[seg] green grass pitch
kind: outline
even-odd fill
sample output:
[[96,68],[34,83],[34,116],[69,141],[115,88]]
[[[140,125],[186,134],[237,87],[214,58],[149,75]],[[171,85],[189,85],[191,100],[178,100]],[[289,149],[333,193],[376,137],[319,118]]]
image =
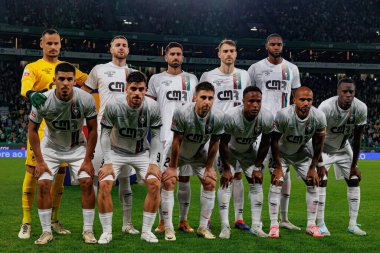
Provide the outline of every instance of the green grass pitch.
[[[313,238],[305,234],[306,217],[305,186],[301,180],[296,179],[292,170],[292,190],[289,217],[293,223],[302,227],[302,231],[288,231],[282,228],[279,239],[259,238],[233,228],[230,240],[222,240],[218,238],[212,241],[197,237],[195,234],[184,234],[177,231],[177,242],[166,242],[163,235],[158,235],[160,242],[156,244],[149,244],[141,241],[139,236],[126,235],[121,233],[122,219],[121,210],[117,195],[118,188],[113,189],[114,210],[113,227],[113,241],[108,245],[87,245],[82,242],[81,234],[82,230],[82,216],[80,202],[80,188],[76,186],[65,187],[60,212],[60,220],[73,234],[65,236],[54,235],[54,239],[49,245],[37,246],[32,243],[40,236],[41,231],[35,202],[32,215],[32,238],[28,240],[20,240],[17,236],[22,218],[21,199],[21,188],[25,169],[23,159],[0,159],[1,188],[0,195],[0,252],[127,252],[236,252],[380,252],[380,202],[379,198],[380,188],[380,161],[360,161],[359,166],[362,172],[361,195],[361,206],[358,220],[364,230],[369,234],[365,237],[357,237],[346,232],[348,221],[348,206],[346,196],[346,185],[344,181],[336,181],[331,171],[327,191],[326,223],[333,236],[324,238]],[[144,186],[136,184],[131,186],[134,194],[133,211],[133,217],[134,225],[141,230],[142,220],[142,209],[146,191]],[[189,216],[189,222],[195,228],[199,225],[199,193],[200,187],[199,180],[193,176],[191,180],[192,188],[192,199]],[[264,186],[264,202],[263,213],[264,231],[268,232],[269,226],[267,199],[267,194],[269,186],[269,175],[266,171]],[[220,220],[216,204],[212,217],[212,232],[217,236],[220,231]],[[248,187],[245,181],[245,194],[244,217],[247,224],[251,224],[249,203],[247,193]],[[101,226],[96,212],[94,227],[96,237],[100,238]],[[175,202],[173,222],[175,226],[178,222],[178,206]],[[233,206],[231,202],[230,209],[230,222],[233,226]],[[157,217],[155,227],[158,221]]]

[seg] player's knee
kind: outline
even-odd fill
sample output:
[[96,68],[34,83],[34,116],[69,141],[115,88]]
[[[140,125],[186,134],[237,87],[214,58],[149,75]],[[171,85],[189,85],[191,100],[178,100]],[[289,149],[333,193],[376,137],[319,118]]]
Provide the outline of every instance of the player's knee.
[[352,179],[346,180],[348,187],[358,187],[359,185],[359,179],[355,178],[357,179]]
[[242,178],[242,173],[240,172],[238,172],[234,174],[234,180],[241,180]]
[[173,191],[175,187],[176,182],[176,178],[172,178],[168,179],[168,180],[164,182],[163,186],[165,190],[169,191]]
[[112,188],[113,184],[113,182],[109,180],[105,180],[100,182],[99,183],[99,197],[102,197],[111,193]]
[[179,176],[179,182],[181,182],[186,183],[190,181],[190,177],[188,176]]
[[38,187],[40,194],[46,194],[50,195],[51,186],[52,184],[51,180],[38,180]]
[[161,183],[160,182],[157,178],[154,178],[146,180],[146,184],[148,189],[148,191],[150,194],[155,195],[159,194],[160,190]]
[[205,191],[214,191],[216,186],[216,182],[210,178],[205,178],[207,179],[203,180],[203,187]]
[[327,187],[327,180],[322,180],[319,182],[319,186],[322,187]]
[[84,178],[79,179],[80,185],[82,189],[83,190],[91,188],[93,188],[93,182],[92,178],[88,177]]

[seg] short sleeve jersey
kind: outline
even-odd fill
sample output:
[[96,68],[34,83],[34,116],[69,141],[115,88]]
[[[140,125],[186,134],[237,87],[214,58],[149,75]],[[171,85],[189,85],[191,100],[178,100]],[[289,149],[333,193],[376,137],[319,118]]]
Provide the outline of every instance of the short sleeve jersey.
[[215,68],[215,69],[208,72],[203,73],[200,79],[200,82],[206,81],[212,83],[215,89],[215,100],[213,106],[223,111],[226,111],[234,107],[238,106],[242,104],[243,92],[247,86],[251,85],[251,81],[247,71],[241,69],[235,68],[232,74],[226,74],[220,71],[219,68]]
[[126,89],[126,78],[129,73],[136,71],[135,69],[129,68],[126,66],[120,67],[116,65],[111,62],[108,63],[96,65],[91,71],[88,78],[85,83],[85,85],[93,90],[98,90],[99,95],[100,99],[100,106],[98,116],[98,121],[100,121],[104,112],[106,104],[113,99],[114,96],[116,95],[125,93]]
[[231,135],[231,139],[229,143],[229,149],[233,150],[234,152],[243,153],[247,152],[251,147],[252,145],[261,134],[268,134],[272,132],[273,128],[273,121],[274,119],[271,113],[263,107],[253,121],[248,121],[245,117],[243,113],[243,107],[242,105],[229,110],[225,115],[224,124],[224,128],[225,134]]
[[147,95],[157,100],[159,107],[163,126],[161,127],[160,138],[161,141],[164,142],[171,139],[173,134],[170,130],[172,121],[173,114],[175,109],[184,105],[192,102],[195,89],[196,84],[197,86],[198,81],[195,75],[186,72],[176,75],[171,75],[165,71],[161,73],[153,75],[149,81]]
[[333,152],[345,147],[345,146],[349,144],[348,139],[352,134],[355,126],[359,126],[367,124],[367,105],[355,97],[353,101],[351,107],[347,110],[341,109],[338,105],[338,96],[334,96],[324,101],[320,104],[319,109],[325,114],[327,123],[327,127],[326,136],[324,144],[324,152]]
[[326,119],[324,113],[316,108],[315,107],[311,107],[309,114],[305,119],[300,119],[297,115],[295,111],[295,104],[288,107],[280,110],[277,114],[274,123],[274,131],[282,134],[279,143],[281,153],[286,155],[290,155],[294,154],[299,150],[312,138],[315,133],[323,135],[325,134],[326,123]]
[[102,126],[108,128],[112,128],[111,135],[111,149],[120,154],[136,154],[144,151],[150,148],[147,138],[148,131],[152,128],[158,128],[162,126],[158,103],[151,98],[145,97],[143,102],[140,108],[132,108],[127,104],[126,95],[122,94],[115,96],[114,100],[107,104],[101,121]]
[[248,72],[253,86],[256,86],[262,90],[262,106],[272,112],[273,116],[281,109],[290,105],[291,91],[301,86],[298,67],[284,59],[280,64],[275,65],[271,63],[266,58],[250,66]]
[[50,90],[44,94],[46,95],[47,99],[44,104],[39,110],[34,107],[33,106],[30,115],[30,120],[38,124],[44,119],[46,123],[44,146],[43,147],[51,148],[58,151],[68,151],[74,147],[85,144],[85,138],[82,130],[84,119],[92,119],[97,117],[96,108],[94,100],[92,96],[86,92],[77,88],[73,88],[73,98],[68,101],[63,101],[57,98],[55,94],[55,89]]
[[187,104],[183,106],[176,109],[173,116],[171,128],[173,131],[181,133],[184,135],[182,143],[180,148],[180,152],[179,156],[185,159],[190,159],[194,157],[204,146],[210,139],[212,135],[220,135],[224,133],[223,124],[224,115],[219,109],[213,108],[206,117],[202,118],[197,115],[195,111],[195,103],[191,104]]

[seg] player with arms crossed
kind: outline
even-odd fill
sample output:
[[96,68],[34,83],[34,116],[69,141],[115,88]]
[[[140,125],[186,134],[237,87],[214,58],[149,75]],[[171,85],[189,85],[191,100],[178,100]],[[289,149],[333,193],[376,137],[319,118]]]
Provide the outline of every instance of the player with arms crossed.
[[[338,95],[323,101],[318,108],[325,113],[327,124],[327,129],[325,142],[323,150],[322,159],[318,164],[318,173],[320,177],[319,200],[317,219],[318,225],[322,234],[329,236],[330,233],[325,224],[324,219],[324,213],[326,196],[327,178],[327,172],[331,165],[334,165],[335,172],[337,179],[345,179],[347,184],[347,197],[349,205],[349,221],[348,232],[360,236],[365,236],[366,232],[360,229],[357,223],[357,219],[360,203],[360,187],[361,173],[357,165],[364,128],[367,122],[367,106],[361,101],[355,97],[355,84],[353,80],[348,78],[344,78],[338,81],[337,90]],[[353,134],[353,147],[352,149],[348,139]]]
[[[247,71],[241,69],[235,68],[235,63],[237,56],[237,49],[235,41],[224,39],[218,46],[218,56],[220,60],[220,66],[208,72],[203,73],[200,79],[200,82],[207,81],[213,84],[215,89],[215,101],[213,106],[225,112],[232,108],[241,105],[244,89],[251,84],[251,81]],[[251,228],[245,224],[243,220],[244,190],[244,186],[242,180],[242,173],[236,170],[232,182],[232,190],[235,213],[235,227],[244,230],[248,230]],[[219,188],[217,193],[219,208],[222,208],[227,211],[227,218],[228,216],[229,204],[231,196],[231,187],[226,188]],[[220,176],[224,176],[222,172]],[[220,165],[220,160],[217,164]]]
[[[98,242],[100,244],[108,244],[112,239],[112,214],[113,208],[111,192],[114,181],[119,175],[122,170],[129,169],[124,165],[130,165],[139,173],[141,178],[144,178],[147,188],[147,194],[144,205],[143,220],[143,227],[141,237],[144,241],[155,243],[159,241],[151,231],[156,215],[160,200],[161,172],[158,166],[157,159],[157,155],[162,146],[159,137],[161,124],[161,120],[157,102],[150,98],[145,96],[147,88],[145,75],[140,72],[133,72],[127,76],[127,96],[121,95],[116,97],[106,105],[102,120],[101,146],[104,153],[105,161],[99,172],[99,186],[100,190],[98,196],[99,217],[103,228],[103,232]],[[152,137],[150,145],[147,140],[147,135],[150,128]]]
[[[83,238],[86,243],[97,243],[93,233],[93,224],[95,212],[95,196],[94,192],[92,178],[94,174],[94,169],[91,161],[93,156],[97,138],[96,107],[93,97],[89,94],[79,89],[74,87],[75,81],[75,67],[68,63],[61,63],[56,66],[55,71],[54,83],[57,87],[49,91],[44,94],[47,98],[44,104],[38,108],[33,107],[30,116],[28,131],[30,142],[36,157],[36,165],[34,175],[38,180],[38,195],[37,200],[39,216],[43,232],[39,239],[35,241],[35,244],[45,244],[53,239],[51,227],[52,199],[50,193],[53,179],[57,172],[61,163],[66,162],[70,165],[72,171],[75,177],[79,178],[80,186],[82,191],[83,233]],[[45,135],[40,145],[39,130],[39,126],[44,118],[47,128]],[[86,142],[82,129],[85,118],[88,129],[88,141],[86,147]]]
[[[112,61],[105,64],[96,65],[91,71],[88,78],[82,88],[88,92],[90,92],[97,89],[99,93],[100,106],[98,116],[98,138],[93,162],[96,173],[95,172],[94,182],[95,192],[97,192],[98,180],[98,173],[103,162],[104,158],[100,143],[100,134],[101,128],[100,124],[106,105],[113,100],[115,95],[124,94],[126,87],[126,79],[129,74],[137,70],[127,67],[126,59],[129,53],[128,40],[124,36],[118,35],[111,40],[110,52],[112,56]],[[132,190],[130,184],[130,168],[121,170],[119,177],[119,198],[122,205],[123,215],[123,222],[122,231],[131,234],[137,234],[140,232],[132,225],[132,203],[133,199]]]
[[275,119],[274,130],[271,139],[271,144],[274,162],[274,166],[272,172],[272,177],[270,189],[268,196],[269,213],[271,222],[270,228],[269,237],[275,238],[279,238],[279,231],[278,214],[281,190],[284,176],[290,165],[294,167],[297,173],[304,181],[307,187],[306,195],[307,211],[307,224],[306,233],[316,237],[323,237],[315,223],[318,203],[318,176],[316,168],[318,160],[322,152],[325,133],[326,123],[325,114],[312,106],[313,98],[313,93],[308,87],[300,87],[295,91],[295,95],[293,100],[294,104],[286,108],[280,110],[277,114]]
[[[165,60],[168,64],[167,71],[153,75],[149,82],[147,95],[158,101],[163,125],[161,128],[160,139],[163,142],[164,148],[163,152],[158,153],[162,171],[166,169],[169,165],[170,159],[170,150],[173,138],[173,132],[170,131],[173,114],[175,109],[184,105],[192,102],[195,87],[198,81],[195,75],[186,72],[182,70],[183,56],[183,49],[182,45],[176,42],[170,42],[165,49]],[[194,231],[189,225],[187,221],[187,217],[191,196],[191,190],[189,181],[192,171],[188,166],[186,169],[180,171],[179,179],[178,196],[180,211],[180,219],[179,230],[190,233]],[[167,191],[163,189],[161,195],[160,225],[154,231],[160,233],[165,232],[165,240],[174,241],[176,238],[172,220],[172,214],[169,215],[168,211],[173,209],[174,201],[173,191]]]
[[[224,125],[224,133],[221,138],[219,150],[223,169],[221,176],[220,188],[229,190],[231,181],[233,177],[232,172],[238,170],[236,167],[238,161],[240,165],[240,170],[243,170],[245,174],[250,187],[249,194],[251,205],[252,228],[251,233],[260,237],[268,237],[268,235],[262,231],[261,224],[261,216],[263,200],[262,179],[263,181],[262,164],[268,152],[270,144],[270,137],[273,127],[273,117],[271,112],[261,107],[262,94],[260,89],[254,86],[250,86],[244,89],[243,96],[243,105],[234,108],[230,110],[225,114]],[[221,219],[222,227],[219,237],[223,239],[230,239],[230,231],[228,223],[228,209],[219,202],[219,211]],[[259,147],[253,145],[262,133],[261,143]]]
[[[272,34],[267,37],[265,47],[268,53],[268,57],[250,66],[248,70],[252,83],[252,85],[259,87],[263,93],[263,99],[262,104],[264,108],[272,112],[274,118],[278,111],[290,105],[290,98],[294,93],[295,89],[301,86],[300,82],[299,71],[296,65],[291,63],[282,57],[283,47],[283,38],[278,34]],[[281,219],[280,223],[280,227],[286,228],[292,230],[300,230],[300,228],[294,225],[289,221],[288,214],[289,203],[291,188],[291,182],[290,173],[286,171],[282,188],[280,207],[280,215]],[[270,150],[265,163],[269,169],[272,165],[272,155]]]
[[[47,98],[43,93],[46,89],[51,89],[53,85],[54,69],[61,62],[58,58],[61,47],[61,38],[59,33],[53,29],[48,29],[43,32],[40,41],[40,46],[42,49],[43,58],[26,65],[24,70],[21,82],[21,95],[29,99],[32,105],[37,108],[43,105]],[[36,187],[36,180],[33,176],[36,163],[36,158],[28,139],[27,148],[26,170],[23,183],[22,194],[23,221],[19,232],[18,237],[22,239],[29,239],[31,231],[31,209],[33,204]],[[69,230],[65,229],[58,219],[58,212],[64,187],[65,170],[66,164],[62,164],[55,177],[52,188],[52,227],[55,232],[59,234],[70,234]],[[87,78],[87,74],[83,73],[79,70],[75,68],[76,83],[82,85]],[[41,139],[44,135],[45,122],[42,121],[39,128],[39,135]]]
[[[201,193],[201,205],[200,224],[197,231],[198,235],[207,239],[215,239],[215,237],[207,227],[208,221],[210,219],[214,205],[215,197],[216,173],[213,167],[214,160],[218,150],[220,135],[223,134],[223,113],[219,110],[212,107],[214,100],[215,91],[213,85],[207,82],[202,82],[197,85],[194,98],[195,103],[189,104],[179,108],[175,111],[171,128],[174,133],[173,142],[171,148],[171,154],[170,165],[163,174],[164,190],[173,192],[177,180],[178,168],[184,165],[190,165],[193,169],[194,174],[198,176],[202,184]],[[172,208],[168,213],[172,215]]]

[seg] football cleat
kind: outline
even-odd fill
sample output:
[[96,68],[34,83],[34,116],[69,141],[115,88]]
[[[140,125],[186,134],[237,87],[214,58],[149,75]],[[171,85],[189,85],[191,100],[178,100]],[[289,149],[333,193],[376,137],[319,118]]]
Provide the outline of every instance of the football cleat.
[[52,230],[58,234],[63,235],[71,234],[72,233],[68,230],[64,228],[63,223],[62,225],[59,221],[55,221],[57,222],[51,223]]
[[123,226],[122,228],[122,232],[125,233],[131,234],[134,235],[141,233],[135,228],[134,227],[132,223],[128,223],[128,224]]
[[212,234],[210,230],[204,227],[199,227],[197,230],[197,235],[200,237],[202,237],[206,239],[214,239],[216,238],[215,235]]
[[28,239],[30,238],[31,230],[31,225],[28,223],[23,223],[21,226],[20,230],[18,234],[18,237],[21,239]]
[[175,241],[176,239],[175,232],[173,228],[165,228],[165,240],[170,241]]
[[97,242],[97,241],[94,235],[93,231],[83,231],[82,236],[85,243],[90,244],[96,244]]
[[178,230],[188,233],[193,233],[194,231],[194,229],[189,225],[187,220],[183,220],[182,222],[181,220],[178,226]]
[[52,240],[53,238],[53,236],[51,232],[45,232],[47,231],[43,232],[39,238],[40,239],[38,239],[33,243],[36,244],[41,245],[46,244]]
[[279,226],[272,226],[271,225],[269,235],[267,235],[271,238],[279,238]]
[[235,223],[235,228],[240,229],[238,230],[243,230],[250,231],[251,228],[247,225],[245,224],[243,220],[236,220]]
[[290,230],[301,230],[301,228],[297,226],[296,226],[289,221],[282,221],[279,223],[279,227],[282,228],[284,228]]
[[262,227],[257,226],[259,227],[252,227],[249,232],[252,234],[257,236],[258,237],[265,238],[270,236],[264,232],[261,228]]
[[107,244],[111,242],[112,240],[112,233],[110,232],[103,232],[98,241],[98,244]]
[[331,235],[326,225],[325,224],[325,223],[318,225],[318,227],[320,231],[321,234],[325,236],[329,236]]
[[219,238],[224,239],[230,239],[231,231],[231,229],[229,225],[223,224],[222,223],[221,233],[220,231]]
[[155,230],[156,233],[164,233],[165,231],[165,225],[164,220],[160,220],[160,223],[159,224]]
[[366,232],[360,229],[360,224],[356,224],[352,226],[349,226],[347,231],[350,233],[351,233],[355,235],[362,236],[366,236],[367,234]]
[[321,233],[318,226],[314,225],[311,225],[306,228],[306,233],[312,236],[317,238],[324,237],[323,233],[322,235]]
[[157,238],[152,232],[148,231],[149,232],[142,232],[141,235],[141,240],[151,243],[158,243],[158,239]]

